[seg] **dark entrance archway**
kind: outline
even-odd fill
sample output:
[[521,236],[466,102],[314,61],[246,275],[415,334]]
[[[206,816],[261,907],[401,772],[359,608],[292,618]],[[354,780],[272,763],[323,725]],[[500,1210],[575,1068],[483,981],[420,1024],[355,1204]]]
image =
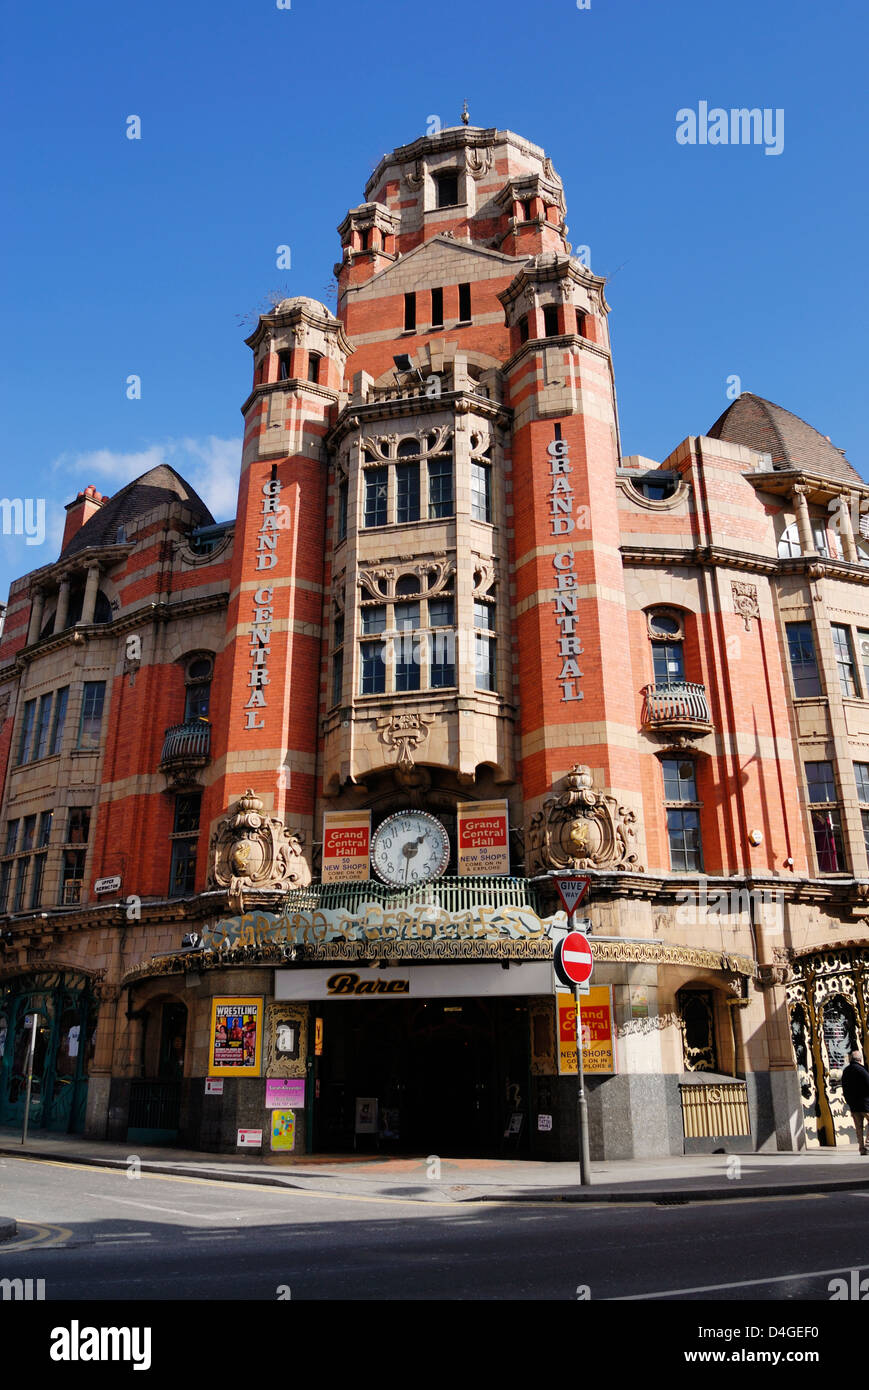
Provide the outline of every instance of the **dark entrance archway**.
[[[318,1065],[319,1098],[314,1103],[314,1148],[321,1152],[368,1151],[465,1156],[513,1156],[528,1151],[529,1055],[528,1006],[522,998],[494,998],[482,1000],[465,998],[410,1001],[330,1001],[314,1007],[323,1021],[323,1052]],[[358,1100],[376,1100],[378,1121],[375,1131],[356,1134]],[[523,1116],[517,1133],[505,1138],[512,1116]]]

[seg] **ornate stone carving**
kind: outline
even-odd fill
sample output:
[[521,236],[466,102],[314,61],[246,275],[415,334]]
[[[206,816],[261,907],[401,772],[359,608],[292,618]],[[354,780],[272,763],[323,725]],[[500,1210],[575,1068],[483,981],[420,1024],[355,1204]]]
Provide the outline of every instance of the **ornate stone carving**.
[[767,988],[786,984],[790,973],[787,964],[759,964],[758,968],[757,981],[759,988]]
[[417,159],[409,169],[404,173],[404,180],[410,189],[417,190],[422,186],[424,178],[424,168],[421,160]]
[[397,754],[396,762],[398,767],[408,769],[413,768],[415,752],[428,735],[428,725],[433,722],[433,715],[416,712],[394,713],[378,720],[381,740],[388,748],[396,750]]
[[395,597],[395,584],[403,575],[412,574],[419,578],[421,596],[434,597],[446,587],[455,574],[455,562],[444,559],[413,562],[409,559],[397,565],[378,566],[360,570],[358,574],[358,584],[371,597],[379,600]]
[[561,795],[547,798],[542,809],[532,817],[529,828],[529,868],[532,873],[552,869],[579,871],[587,869],[616,869],[643,873],[634,845],[636,812],[620,805],[614,796],[595,791],[589,767],[576,764],[566,778],[566,788]]
[[743,619],[746,632],[751,631],[751,618],[759,619],[759,609],[757,589],[753,584],[736,581],[731,581],[734,609]]
[[222,819],[212,835],[209,848],[211,863],[208,886],[228,889],[230,906],[236,911],[244,911],[243,892],[308,886],[311,880],[311,871],[302,851],[301,836],[287,830],[282,821],[262,815],[263,803],[249,787],[233,810]]
[[493,155],[491,147],[486,147],[482,149],[466,148],[466,170],[475,181],[480,179],[488,172],[492,165]]
[[[396,571],[394,566],[381,566],[358,571],[358,583],[360,587],[368,591],[371,597],[381,599],[391,592],[391,587],[395,577]],[[385,581],[386,587],[381,587],[381,581]]]
[[12,692],[7,690],[0,694],[0,724],[9,716],[12,697]]
[[266,1009],[266,1076],[274,1078],[302,1078],[306,1077],[308,1024],[308,1005],[283,1002],[267,1004]]
[[487,594],[495,579],[495,560],[488,560],[478,559],[474,566],[474,583],[473,596],[477,597]]
[[[424,458],[443,452],[447,449],[451,436],[451,426],[438,426],[431,430],[424,431],[422,437],[415,431],[408,432],[407,437],[419,437],[419,457]],[[364,436],[361,441],[363,449],[373,456],[374,461],[384,463],[395,463],[395,451],[399,437],[397,433],[380,436]],[[434,436],[431,445],[426,442],[430,434]]]

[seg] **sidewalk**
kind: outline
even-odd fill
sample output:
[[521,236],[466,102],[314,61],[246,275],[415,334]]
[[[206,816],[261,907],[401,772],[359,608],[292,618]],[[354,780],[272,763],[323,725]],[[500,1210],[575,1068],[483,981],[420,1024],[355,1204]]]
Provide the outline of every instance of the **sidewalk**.
[[711,1155],[592,1162],[592,1186],[579,1186],[578,1162],[534,1162],[518,1160],[363,1156],[292,1156],[239,1157],[168,1148],[135,1146],[66,1135],[30,1135],[23,1149],[16,1131],[0,1128],[0,1159],[22,1157],[127,1169],[131,1155],[141,1162],[141,1171],[355,1196],[444,1201],[555,1202],[660,1202],[709,1201],[857,1189],[869,1192],[869,1158],[860,1158],[855,1149],[739,1155]]

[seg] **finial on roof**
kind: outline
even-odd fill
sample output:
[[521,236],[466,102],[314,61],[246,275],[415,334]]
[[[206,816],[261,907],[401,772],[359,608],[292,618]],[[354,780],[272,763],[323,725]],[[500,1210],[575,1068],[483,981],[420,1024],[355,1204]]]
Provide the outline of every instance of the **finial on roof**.
[[462,122],[466,127],[469,123],[469,112],[467,99],[463,101]]

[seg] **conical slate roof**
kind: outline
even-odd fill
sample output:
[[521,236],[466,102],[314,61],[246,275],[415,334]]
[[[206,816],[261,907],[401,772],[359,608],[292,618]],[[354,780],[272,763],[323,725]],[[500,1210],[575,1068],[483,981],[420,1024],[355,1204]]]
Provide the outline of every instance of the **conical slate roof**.
[[707,432],[708,436],[744,446],[771,455],[773,469],[798,469],[808,473],[852,483],[862,483],[860,476],[840,451],[826,438],[805,421],[783,408],[747,391],[738,397]]
[[214,518],[200,497],[178,473],[168,465],[162,464],[151,469],[115,494],[73,535],[62,553],[64,558],[89,547],[111,545],[116,542],[119,528],[135,518],[172,502],[181,502],[193,513],[193,526],[212,525]]

